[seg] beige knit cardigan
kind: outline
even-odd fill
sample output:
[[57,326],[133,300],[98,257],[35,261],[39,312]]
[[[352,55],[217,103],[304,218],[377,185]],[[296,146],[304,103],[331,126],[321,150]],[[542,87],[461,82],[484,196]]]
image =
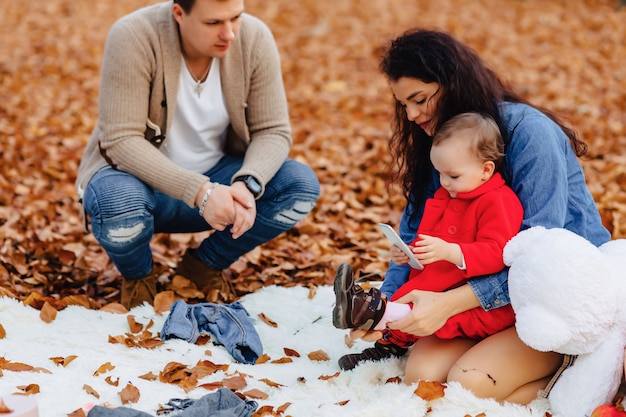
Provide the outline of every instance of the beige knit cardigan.
[[[182,200],[191,207],[195,206],[195,197],[208,178],[173,163],[157,149],[166,142],[175,109],[181,61],[180,41],[177,24],[172,15],[172,0],[141,9],[122,18],[114,24],[110,31],[105,45],[99,94],[99,117],[80,164],[76,184],[80,199],[93,173],[108,165],[136,176],[152,187],[172,197]],[[275,174],[287,157],[292,142],[286,98],[283,84],[278,51],[269,28],[256,18],[244,13],[239,34],[227,54],[220,62],[221,81],[227,109],[231,122],[226,142],[226,154],[244,156],[243,167],[233,176],[252,175],[261,181],[263,193],[266,184]]]

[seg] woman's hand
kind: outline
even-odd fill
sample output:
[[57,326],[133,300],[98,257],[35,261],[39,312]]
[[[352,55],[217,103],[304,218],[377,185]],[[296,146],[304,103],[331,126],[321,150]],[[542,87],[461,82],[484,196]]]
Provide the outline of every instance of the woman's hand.
[[398,330],[421,337],[428,336],[440,329],[453,314],[447,305],[446,293],[442,293],[418,290],[414,290],[397,300],[398,303],[412,303],[413,307],[409,315],[397,321],[388,324],[389,328]]
[[374,342],[378,340],[382,337],[382,331],[370,331],[362,329],[351,329],[349,333],[350,340],[354,340],[361,339],[368,342]]
[[406,303],[413,303],[413,307],[409,315],[397,321],[388,324],[389,328],[399,330],[422,337],[430,335],[441,328],[450,317],[473,308],[480,307],[480,302],[469,285],[467,284],[444,292],[435,292],[414,290],[397,300],[395,302]]
[[408,263],[409,259],[407,255],[398,247],[394,245],[392,245],[390,249],[390,256],[392,261],[397,265],[403,265]]

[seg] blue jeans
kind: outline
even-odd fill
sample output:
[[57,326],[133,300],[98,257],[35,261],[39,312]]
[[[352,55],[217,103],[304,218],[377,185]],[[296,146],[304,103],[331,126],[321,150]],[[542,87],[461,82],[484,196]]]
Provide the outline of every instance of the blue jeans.
[[254,364],[263,353],[262,342],[247,312],[239,302],[228,304],[202,303],[190,305],[182,300],[177,300],[171,305],[169,314],[161,329],[160,336],[162,340],[174,338],[182,339],[192,343],[196,342],[201,333],[210,332],[215,337],[216,342],[224,346],[234,359],[242,363]]
[[[91,220],[91,225],[94,236],[107,253],[125,279],[140,279],[152,271],[152,254],[150,243],[154,233],[193,233],[211,230],[211,226],[199,215],[197,208],[190,207],[180,200],[168,196],[151,188],[133,175],[110,168],[106,168],[99,171],[92,177],[84,193],[84,207]],[[237,239],[233,239],[228,228],[222,232],[216,231],[201,243],[195,254],[211,269],[226,269],[242,255],[293,227],[313,209],[320,192],[319,180],[309,167],[288,158],[268,184],[262,197],[256,201],[257,215],[253,227]],[[229,185],[232,177],[240,168],[243,161],[239,158],[224,156],[206,175],[214,182]]]

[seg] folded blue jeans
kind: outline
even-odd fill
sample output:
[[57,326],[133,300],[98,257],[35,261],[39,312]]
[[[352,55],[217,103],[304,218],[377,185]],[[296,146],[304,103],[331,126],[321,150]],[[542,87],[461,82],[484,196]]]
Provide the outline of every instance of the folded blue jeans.
[[[186,400],[182,412],[178,406],[174,412],[170,413],[171,416],[182,417],[250,417],[256,410],[258,405],[255,401],[249,400],[243,400],[227,388],[221,388],[215,392],[208,394],[197,400]],[[152,417],[150,414],[130,408],[124,407],[120,407],[112,409],[100,406],[96,406],[88,413],[88,417]]]
[[170,314],[163,325],[160,335],[162,340],[177,338],[195,343],[202,332],[208,332],[215,336],[217,342],[223,345],[235,360],[248,364],[254,364],[263,352],[262,343],[247,312],[238,301],[231,304],[202,303],[189,305],[182,300],[177,300],[171,305]]

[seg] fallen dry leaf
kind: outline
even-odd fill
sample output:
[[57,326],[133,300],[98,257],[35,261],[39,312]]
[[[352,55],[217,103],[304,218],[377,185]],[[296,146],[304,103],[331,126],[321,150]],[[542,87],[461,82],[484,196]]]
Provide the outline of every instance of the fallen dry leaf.
[[50,358],[57,366],[61,366],[65,367],[79,356],[73,355],[69,355],[71,356],[63,357],[58,357]]
[[40,316],[41,320],[47,323],[50,323],[55,320],[56,317],[58,312],[56,308],[53,307],[50,303],[46,301],[43,306],[40,312]]
[[137,323],[134,316],[132,315],[128,315],[127,317],[127,321],[131,333],[140,333],[143,329],[143,325],[139,323]]
[[6,336],[6,332],[3,326],[0,323],[0,339],[4,339]]
[[276,328],[278,327],[277,323],[274,321],[268,318],[264,313],[261,313],[257,316],[264,322],[271,327]]
[[2,399],[1,397],[0,399],[0,413],[11,413],[14,411],[8,407]]
[[237,375],[232,377],[223,379],[222,384],[223,386],[232,390],[240,390],[246,387],[247,383],[244,377],[240,375]]
[[87,415],[83,409],[81,408],[79,408],[68,414],[67,413],[67,417],[86,417]]
[[290,358],[288,357],[284,357],[279,359],[271,361],[271,363],[278,364],[291,363],[294,361]]
[[17,388],[21,391],[16,393],[16,395],[24,395],[28,396],[32,395],[37,394],[40,392],[40,388],[38,384],[28,384],[30,385],[21,386],[17,386]]
[[263,378],[259,380],[272,387],[276,388],[284,386],[284,385],[277,383],[266,378]]
[[157,294],[154,300],[154,309],[157,314],[162,314],[170,311],[171,304],[176,300],[176,294],[172,291],[164,291]]
[[271,360],[270,356],[265,353],[263,353],[257,360],[255,363],[256,364],[262,364],[267,362]]
[[109,362],[107,362],[102,365],[95,371],[93,375],[96,376],[98,376],[102,374],[110,371],[116,368]]
[[335,374],[331,375],[323,375],[317,378],[320,380],[329,380],[338,377],[340,374],[340,372],[336,372]]
[[112,376],[108,376],[105,378],[105,382],[110,385],[115,387],[119,386],[119,382],[120,378],[118,376],[115,380]]
[[126,387],[119,392],[119,394],[122,404],[138,403],[141,395],[139,389],[133,385],[129,383]]
[[442,383],[434,381],[425,381],[421,380],[418,382],[418,386],[414,392],[418,396],[426,401],[431,401],[440,398],[444,397],[445,393],[444,392],[446,387]]
[[260,390],[256,389],[246,391],[242,393],[246,398],[250,398],[260,400],[266,400],[269,396],[268,394]]
[[98,392],[96,391],[90,386],[86,384],[83,385],[83,390],[88,393],[88,394],[93,396],[98,399],[100,398],[100,396]]
[[330,360],[330,357],[322,350],[319,350],[308,353],[308,357],[309,359],[315,361],[326,361]]
[[292,349],[288,348],[283,348],[284,351],[287,356],[296,357],[300,357],[300,354],[296,351]]

